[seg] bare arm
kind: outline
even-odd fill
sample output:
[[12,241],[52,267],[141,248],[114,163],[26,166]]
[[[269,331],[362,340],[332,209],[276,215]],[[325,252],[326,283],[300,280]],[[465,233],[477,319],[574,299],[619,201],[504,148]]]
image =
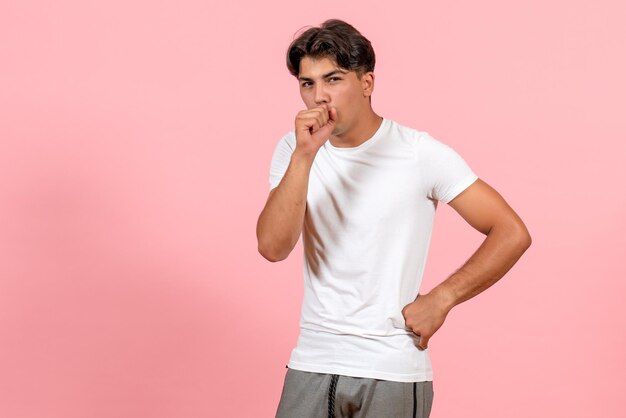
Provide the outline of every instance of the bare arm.
[[271,190],[264,208],[259,217],[256,230],[258,243],[258,250],[263,257],[272,262],[280,261],[286,258],[290,254],[298,240],[301,233],[305,213],[310,171],[317,151],[329,137],[335,125],[336,115],[336,110],[329,108],[327,104],[298,113],[295,124],[296,142],[296,148],[292,155],[290,163],[279,185]]
[[285,259],[294,248],[301,233],[306,207],[306,200],[310,170],[312,165],[313,159],[310,155],[302,154],[295,150],[288,168],[279,186],[271,190],[265,206],[258,219],[257,228],[258,250],[266,259],[273,262]]
[[521,219],[506,202],[499,193],[479,178],[478,180],[449,203],[472,227],[486,235],[485,239],[481,245],[462,267],[425,295],[418,295],[415,301],[404,307],[402,311],[407,327],[412,329],[415,334],[420,335],[419,348],[427,349],[428,341],[443,323],[447,315],[452,308],[484,291],[504,276],[530,246],[532,241],[529,233]]

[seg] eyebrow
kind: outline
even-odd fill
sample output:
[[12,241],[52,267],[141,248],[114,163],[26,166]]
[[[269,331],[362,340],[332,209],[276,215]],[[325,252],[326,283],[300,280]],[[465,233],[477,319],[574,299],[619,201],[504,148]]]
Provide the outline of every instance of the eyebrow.
[[[333,75],[338,73],[343,74],[347,74],[347,72],[339,70],[335,70],[323,75],[322,78],[327,78]],[[313,81],[313,79],[306,77],[298,77],[299,80],[304,81]]]

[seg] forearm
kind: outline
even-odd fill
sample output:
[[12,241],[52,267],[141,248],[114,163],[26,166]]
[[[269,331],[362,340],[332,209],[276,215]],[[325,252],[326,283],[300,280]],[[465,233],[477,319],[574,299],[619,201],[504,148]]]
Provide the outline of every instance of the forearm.
[[267,259],[271,261],[279,261],[285,259],[294,248],[301,233],[305,213],[310,171],[314,156],[300,152],[296,149],[293,154],[287,170],[280,184],[271,195],[259,217],[257,226],[258,251]]
[[457,305],[479,294],[494,284],[509,271],[531,244],[531,238],[525,226],[517,222],[510,222],[493,226],[481,245],[465,264],[430,292],[439,296],[448,310]]

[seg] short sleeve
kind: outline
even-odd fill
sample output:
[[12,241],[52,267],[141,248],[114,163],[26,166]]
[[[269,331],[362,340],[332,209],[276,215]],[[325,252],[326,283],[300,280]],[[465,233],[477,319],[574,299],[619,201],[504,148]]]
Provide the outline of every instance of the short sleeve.
[[417,146],[417,157],[421,175],[423,179],[429,198],[438,200],[447,204],[468,187],[476,181],[478,177],[463,158],[451,147],[444,143],[434,138],[426,132],[420,132],[419,139]]
[[290,162],[292,153],[295,148],[295,133],[290,132],[282,137],[276,146],[272,157],[269,176],[270,190],[278,186],[288,167]]

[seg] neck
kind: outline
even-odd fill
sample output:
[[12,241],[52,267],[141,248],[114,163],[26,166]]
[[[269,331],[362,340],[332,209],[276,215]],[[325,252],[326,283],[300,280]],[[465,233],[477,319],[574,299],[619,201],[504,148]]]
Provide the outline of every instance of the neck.
[[349,130],[330,137],[330,141],[332,145],[338,148],[351,148],[356,147],[362,144],[372,137],[379,128],[382,122],[383,118],[372,111],[363,117]]

